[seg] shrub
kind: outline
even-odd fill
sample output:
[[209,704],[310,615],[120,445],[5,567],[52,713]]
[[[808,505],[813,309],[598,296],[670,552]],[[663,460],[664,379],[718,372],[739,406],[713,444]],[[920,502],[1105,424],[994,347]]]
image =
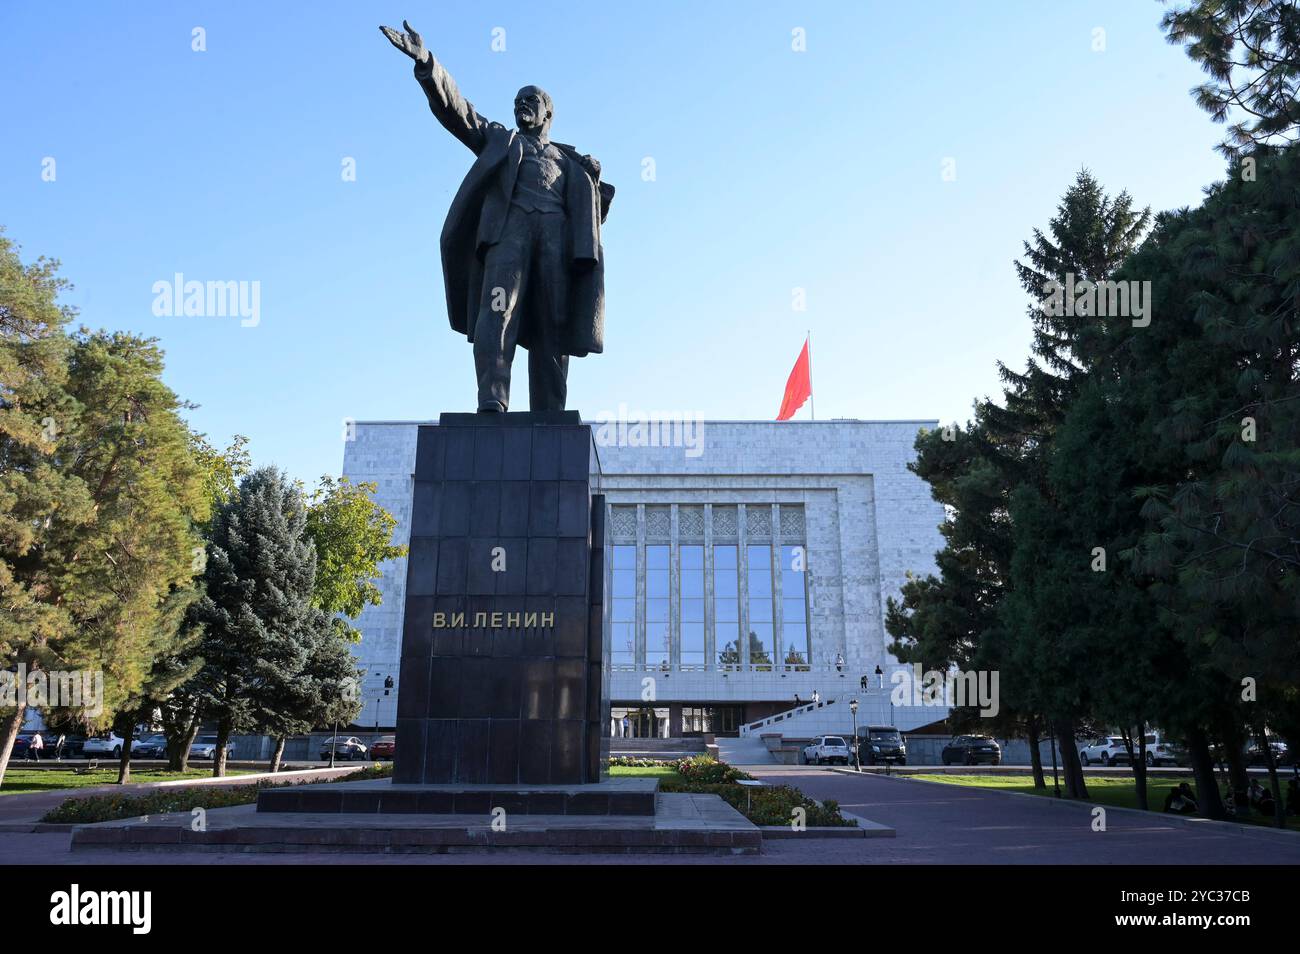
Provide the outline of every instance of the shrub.
[[608,761],[609,766],[646,768],[653,767],[666,767],[675,765],[675,761],[655,759],[635,756],[611,756]]
[[715,784],[732,783],[742,779],[750,779],[751,776],[709,756],[695,756],[679,760],[676,764],[676,770],[684,779],[701,784]]
[[740,780],[753,778],[727,764],[708,757],[695,757],[677,762],[677,776],[660,779],[659,791],[674,793],[717,794],[757,826],[786,826],[792,824],[794,809],[801,808],[806,812],[804,822],[811,827],[854,827],[856,823],[842,817],[837,803],[829,800],[820,804],[797,789],[786,785],[757,788],[749,788],[735,783]]
[[41,822],[52,823],[90,824],[158,814],[189,813],[195,808],[214,809],[254,803],[261,788],[343,781],[360,781],[391,776],[392,763],[378,763],[338,778],[282,781],[270,779],[244,785],[201,785],[174,787],[141,794],[117,794],[71,797],[42,817]]

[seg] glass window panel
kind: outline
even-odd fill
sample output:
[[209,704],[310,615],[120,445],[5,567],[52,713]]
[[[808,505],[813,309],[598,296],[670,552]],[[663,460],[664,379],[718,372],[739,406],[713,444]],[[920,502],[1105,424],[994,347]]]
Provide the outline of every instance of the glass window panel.
[[783,591],[787,596],[802,595],[805,591],[805,574],[788,571],[782,572],[782,585]]
[[666,571],[669,567],[669,561],[670,547],[663,545],[646,546],[646,565],[648,570],[661,569]]
[[684,571],[681,577],[681,594],[683,598],[702,598],[704,594],[704,579],[701,571]]
[[611,645],[614,662],[621,665],[632,665],[635,661],[635,622],[619,623],[612,624]]
[[751,571],[757,569],[770,569],[771,551],[768,546],[755,545],[748,547],[748,557],[749,567]]
[[647,599],[646,604],[646,619],[661,622],[666,622],[669,618],[669,601],[666,599]]
[[646,592],[648,598],[667,598],[669,594],[669,574],[665,571],[648,571],[646,577]]
[[806,624],[788,624],[783,627],[783,638],[782,642],[787,664],[806,664],[808,660],[808,637]]
[[771,578],[767,571],[757,571],[751,570],[748,575],[748,589],[750,598],[771,598]]
[[[735,665],[741,662],[738,646],[738,641],[735,637],[724,640],[722,628],[720,626],[716,646],[719,665]],[[736,629],[728,628],[727,635],[732,636],[736,635]]]
[[647,622],[646,659],[647,665],[659,667],[669,662],[671,657],[670,634],[670,629],[667,621],[653,622]]
[[695,545],[681,546],[679,551],[682,570],[690,569],[702,571],[704,566],[704,547]]
[[636,580],[635,571],[616,570],[613,575],[613,596],[617,598],[621,597],[636,598]]
[[682,630],[681,661],[683,665],[702,665],[705,658],[705,637],[703,623],[687,623],[683,622]]
[[635,599],[623,599],[617,598],[613,600],[612,613],[612,618],[616,621],[621,621],[634,622],[636,615],[636,606]]
[[726,545],[714,546],[714,560],[715,570],[730,569],[734,569],[738,566],[737,557],[737,547],[733,545],[729,546]]
[[698,622],[702,623],[704,619],[704,599],[683,599],[681,606],[682,610],[681,617],[683,622]]
[[734,597],[738,595],[738,579],[735,571],[727,571],[718,573],[715,577],[715,595],[719,597]]
[[773,657],[773,631],[771,623],[752,623],[750,641],[750,663],[754,665],[771,665]]
[[631,545],[619,545],[613,547],[613,567],[616,569],[629,569],[635,571],[636,565],[636,547]]
[[751,621],[770,623],[773,619],[773,608],[771,599],[763,599],[761,600],[751,600],[749,606],[749,614]]
[[807,562],[806,551],[803,547],[791,546],[782,546],[781,568],[785,572],[792,572],[801,573],[805,571]]
[[728,598],[715,600],[715,612],[716,618],[719,623],[726,622],[736,623],[739,619],[739,601],[734,598]]
[[798,622],[802,623],[806,618],[806,605],[802,599],[784,599],[783,604],[784,618],[786,622]]

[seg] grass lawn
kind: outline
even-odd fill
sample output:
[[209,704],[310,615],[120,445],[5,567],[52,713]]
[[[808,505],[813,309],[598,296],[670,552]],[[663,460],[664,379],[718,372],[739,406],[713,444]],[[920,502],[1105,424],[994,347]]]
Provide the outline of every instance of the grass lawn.
[[[51,791],[89,787],[116,783],[117,767],[101,768],[93,772],[82,775],[76,774],[71,770],[52,770],[15,768],[11,766],[5,774],[3,784],[0,788],[0,795]],[[211,776],[211,767],[203,768],[191,768],[185,772],[172,772],[160,769],[132,770],[130,778],[130,783],[167,781],[185,778],[202,778]],[[228,770],[227,775],[242,775],[251,773],[241,770]]]
[[[919,774],[910,777],[923,780],[978,787],[1050,797],[1055,797],[1050,775],[1045,788],[1035,788],[1031,776]],[[1088,776],[1086,780],[1090,804],[1137,809],[1136,783],[1132,777],[1107,778]],[[1150,809],[1160,814],[1167,792],[1177,784],[1167,779],[1149,779],[1147,789]],[[1235,821],[1273,827],[1272,820],[1256,814],[1246,814],[1234,817]],[[1287,816],[1288,829],[1300,830],[1300,818]]]

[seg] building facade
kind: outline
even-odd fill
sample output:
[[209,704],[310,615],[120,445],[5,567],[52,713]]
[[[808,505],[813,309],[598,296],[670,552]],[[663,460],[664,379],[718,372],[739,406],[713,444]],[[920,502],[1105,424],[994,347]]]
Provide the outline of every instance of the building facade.
[[[908,470],[918,429],[938,426],[934,421],[707,422],[709,421],[592,422],[610,533],[607,590],[611,623],[611,735],[622,738],[736,734],[743,726],[811,700],[863,695],[863,722],[887,720],[907,729],[942,718],[944,712],[885,709],[889,675],[897,666],[883,625],[886,600],[897,593],[909,574],[932,573],[944,513],[923,482]],[[354,652],[365,674],[361,726],[391,727],[395,721],[407,567],[403,558],[382,567],[383,605],[366,609],[356,624],[364,636]],[[345,448],[343,477],[376,484],[376,500],[397,518],[396,540],[408,539],[417,423],[376,421],[353,424]],[[875,692],[860,692],[864,677]]]

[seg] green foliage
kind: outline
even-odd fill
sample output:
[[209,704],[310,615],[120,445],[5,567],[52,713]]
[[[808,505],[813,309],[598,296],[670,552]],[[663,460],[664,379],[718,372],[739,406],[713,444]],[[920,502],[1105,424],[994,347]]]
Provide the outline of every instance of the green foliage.
[[346,478],[338,480],[325,476],[312,496],[307,510],[306,533],[315,544],[317,564],[313,598],[315,605],[331,614],[340,613],[350,619],[356,618],[367,605],[380,605],[383,596],[373,580],[380,575],[379,564],[405,555],[408,548],[391,543],[396,519],[370,498],[378,487],[372,483],[351,484]]
[[[55,263],[42,261],[24,268],[11,244],[0,236],[0,509],[0,596],[7,610],[0,618],[0,649],[9,665],[103,671],[104,714],[86,720],[102,726],[142,692],[167,627],[176,620],[174,592],[189,587],[200,542],[195,527],[207,515],[201,476],[190,449],[190,432],[179,414],[185,406],[162,382],[163,359],[156,342],[128,334],[64,330],[72,315],[54,300],[65,284],[55,276]],[[1,775],[9,752],[0,752]]]
[[1210,76],[1210,81],[1192,89],[1193,97],[1215,122],[1231,122],[1219,151],[1232,158],[1254,150],[1257,145],[1280,145],[1296,141],[1300,117],[1300,10],[1293,0],[1198,0],[1166,12],[1161,20],[1169,42],[1185,46],[1188,55]]
[[738,780],[751,778],[753,777],[725,763],[711,757],[702,755],[681,759],[676,764],[676,770],[681,777],[690,782],[702,784],[714,784],[733,783]]
[[317,563],[314,544],[307,531],[307,506],[300,490],[273,468],[261,468],[243,478],[234,496],[214,516],[204,575],[205,595],[196,605],[192,621],[205,630],[198,652],[204,663],[189,688],[199,697],[203,712],[218,721],[218,734],[257,728],[281,736],[303,731],[336,715],[348,722],[359,713],[358,673],[335,622],[313,602]]
[[48,823],[91,824],[154,815],[177,814],[188,816],[195,808],[214,809],[255,803],[260,789],[279,786],[359,781],[390,777],[392,765],[375,765],[343,776],[305,781],[264,779],[254,784],[234,785],[204,785],[169,787],[144,794],[113,794],[70,798],[44,815],[41,820]]

